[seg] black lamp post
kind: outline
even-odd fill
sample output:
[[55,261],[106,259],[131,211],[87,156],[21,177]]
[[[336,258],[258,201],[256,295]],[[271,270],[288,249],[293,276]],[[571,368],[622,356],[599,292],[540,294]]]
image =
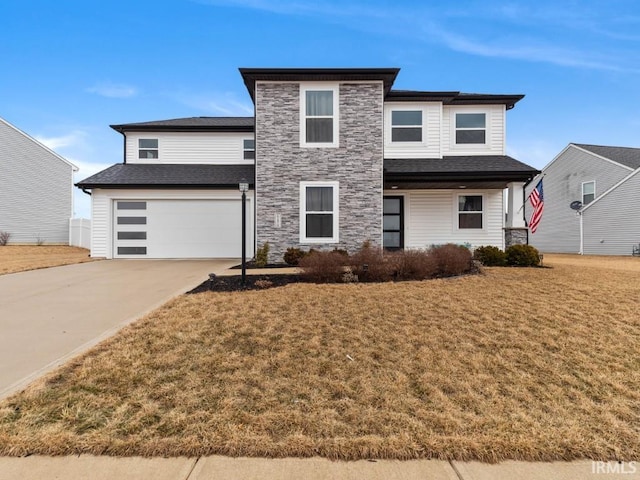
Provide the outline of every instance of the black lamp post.
[[242,285],[245,286],[246,284],[246,193],[249,188],[249,183],[242,181],[239,185],[239,189],[242,193],[242,250]]

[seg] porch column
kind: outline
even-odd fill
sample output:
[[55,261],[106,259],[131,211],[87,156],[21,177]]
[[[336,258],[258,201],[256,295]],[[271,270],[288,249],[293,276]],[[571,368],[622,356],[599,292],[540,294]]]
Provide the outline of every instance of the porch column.
[[524,195],[522,182],[512,182],[507,185],[508,190],[507,199],[507,218],[505,228],[505,248],[517,244],[528,244],[528,229],[525,224],[524,217],[525,216],[523,203]]
[[523,198],[524,200],[523,183],[519,182],[512,182],[507,185],[508,190],[507,209],[507,221],[506,228],[525,228]]

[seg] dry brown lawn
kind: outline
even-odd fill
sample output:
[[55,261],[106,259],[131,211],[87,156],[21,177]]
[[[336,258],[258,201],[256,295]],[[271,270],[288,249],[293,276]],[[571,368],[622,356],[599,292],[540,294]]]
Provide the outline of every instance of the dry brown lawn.
[[0,247],[0,275],[5,274],[50,267],[87,262],[95,260],[89,257],[89,250],[77,247],[73,247],[60,245],[51,246],[45,245],[40,246],[26,245],[8,245]]
[[382,284],[317,285],[296,284],[262,291],[190,294],[176,299],[52,375],[0,404],[0,455],[92,453],[96,454],[162,456],[222,454],[277,457],[318,455],[338,459],[391,458],[431,458],[492,461],[504,460],[640,459],[640,258],[598,263],[579,257],[544,256],[548,269],[493,268],[482,275],[443,280]]

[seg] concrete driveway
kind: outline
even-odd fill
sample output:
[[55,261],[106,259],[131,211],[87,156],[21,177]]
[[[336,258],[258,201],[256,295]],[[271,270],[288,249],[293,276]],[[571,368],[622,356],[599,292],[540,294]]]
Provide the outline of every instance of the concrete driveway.
[[208,279],[208,273],[218,273],[237,263],[233,260],[107,260],[95,262],[43,269],[0,276],[0,399],[24,387],[31,381],[113,334],[122,327],[172,298],[187,291]]

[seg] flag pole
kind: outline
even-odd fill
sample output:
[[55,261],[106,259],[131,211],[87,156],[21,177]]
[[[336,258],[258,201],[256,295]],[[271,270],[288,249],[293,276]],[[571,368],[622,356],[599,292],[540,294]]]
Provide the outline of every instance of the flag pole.
[[[522,205],[518,211],[515,213],[520,213],[523,209],[530,197],[533,192],[533,188],[532,190],[529,194],[524,200]],[[546,173],[541,175],[540,180],[536,183],[536,187],[542,180],[546,175]]]

